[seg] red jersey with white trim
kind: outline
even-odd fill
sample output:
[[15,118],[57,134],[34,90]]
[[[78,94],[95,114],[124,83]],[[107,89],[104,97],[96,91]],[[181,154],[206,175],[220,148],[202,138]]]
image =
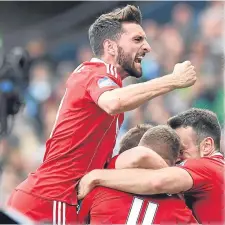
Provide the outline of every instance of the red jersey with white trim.
[[199,159],[189,159],[185,161],[181,167],[187,171],[191,176],[193,180],[193,187],[184,194],[190,204],[194,214],[199,222],[205,224],[225,224],[224,215],[224,158],[221,153],[217,153],[210,157],[203,157]]
[[[164,194],[160,195],[144,196],[138,196],[115,190],[103,187],[97,187],[90,193],[86,197],[81,204],[81,208],[78,215],[80,223],[90,222],[92,224],[171,224],[189,224],[191,223],[196,224],[197,222],[193,216],[191,210],[187,208],[184,201],[179,198],[178,195],[168,195]],[[117,156],[112,159],[109,168],[114,168],[115,163]]]
[[30,174],[26,180],[16,188],[23,191],[43,198],[61,201],[73,205],[77,205],[77,194],[75,188],[80,178],[86,173],[97,168],[103,168],[107,160],[111,158],[113,149],[116,141],[117,133],[123,121],[124,113],[112,116],[108,114],[97,105],[98,99],[103,92],[122,87],[122,81],[114,66],[106,64],[102,61],[93,62],[91,61],[82,64],[71,74],[67,81],[66,92],[61,102],[52,133],[46,144],[46,150],[43,162],[35,172]]

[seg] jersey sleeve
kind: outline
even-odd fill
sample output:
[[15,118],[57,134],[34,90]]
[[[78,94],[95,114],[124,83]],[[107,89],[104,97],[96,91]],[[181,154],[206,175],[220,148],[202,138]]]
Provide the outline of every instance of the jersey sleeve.
[[120,86],[117,81],[117,80],[112,77],[111,77],[107,75],[92,75],[92,76],[89,82],[88,83],[87,87],[87,91],[91,97],[93,101],[97,104],[98,100],[98,99],[102,93],[118,88],[120,88]]
[[209,173],[208,172],[206,163],[204,159],[188,159],[184,164],[179,166],[180,167],[184,169],[189,173],[193,180],[193,185],[191,189],[187,191],[186,192],[186,193],[201,192],[207,190],[207,189],[211,182],[209,182],[211,179],[211,177]]

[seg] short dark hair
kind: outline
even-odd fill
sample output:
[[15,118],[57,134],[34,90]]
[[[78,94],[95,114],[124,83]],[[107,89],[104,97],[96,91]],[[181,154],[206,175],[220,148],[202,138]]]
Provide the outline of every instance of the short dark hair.
[[164,159],[166,159],[170,161],[170,162],[172,166],[177,159],[181,146],[180,138],[179,137],[173,129],[166,125],[159,125],[150,129],[145,133],[140,141],[139,146],[143,146],[149,148],[150,148],[157,153]]
[[185,111],[169,119],[167,123],[171,128],[176,129],[182,127],[192,127],[196,134],[197,138],[197,144],[201,144],[200,143],[203,139],[207,137],[211,137],[214,141],[217,150],[218,152],[220,148],[221,132],[221,128],[216,114],[211,111],[204,109],[192,108],[190,109]]
[[126,22],[130,22],[138,24],[141,24],[142,20],[142,18],[141,11],[136,6],[132,5],[126,5],[128,6],[122,8],[118,8],[106,14],[103,14],[90,26],[89,31],[89,38],[91,47],[93,52],[95,56],[101,56],[103,53],[103,44],[104,40],[108,39],[113,40],[118,40],[122,32],[122,23]]
[[120,154],[125,151],[138,146],[139,143],[142,137],[146,131],[153,127],[152,125],[148,124],[140,124],[130,129],[123,137],[120,142],[120,147],[119,154]]

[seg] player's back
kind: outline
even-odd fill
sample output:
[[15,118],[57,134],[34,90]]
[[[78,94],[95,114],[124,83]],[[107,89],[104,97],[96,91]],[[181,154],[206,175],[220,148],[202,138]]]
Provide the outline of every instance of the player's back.
[[84,200],[82,204],[79,216],[81,221],[84,219],[89,210],[91,224],[179,224],[196,223],[191,211],[188,209],[183,200],[182,200],[176,195],[169,196],[165,194],[161,195],[147,196],[136,196],[123,192],[118,191],[111,189],[100,187],[93,190]]
[[186,192],[185,196],[186,196],[188,202],[191,206],[195,215],[199,222],[204,223],[220,224],[224,224],[225,220],[224,219],[224,197],[223,199],[224,193],[224,159],[222,155],[218,153],[211,157],[205,157],[198,159],[187,160],[187,161],[183,166],[191,175],[193,179],[193,186],[190,190]]
[[76,196],[75,186],[79,178],[86,172],[96,168],[103,168],[106,161],[111,155],[115,144],[116,136],[117,131],[123,120],[123,114],[112,116],[103,111],[97,104],[98,97],[105,91],[120,87],[122,83],[120,78],[116,72],[115,67],[101,63],[86,62],[81,65],[69,78],[67,82],[67,88],[64,96],[61,102],[54,127],[51,135],[46,144],[46,151],[42,165],[38,168],[36,172],[29,175],[28,179],[17,188],[42,197],[66,202],[69,204],[76,204],[77,197]]

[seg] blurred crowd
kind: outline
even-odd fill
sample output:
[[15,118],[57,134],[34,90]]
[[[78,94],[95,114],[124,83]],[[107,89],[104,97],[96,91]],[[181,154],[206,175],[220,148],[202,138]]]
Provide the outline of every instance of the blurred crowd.
[[[118,140],[130,128],[140,123],[147,123],[160,124],[165,123],[169,117],[177,113],[192,107],[196,107],[210,109],[216,113],[223,127],[224,123],[224,108],[223,69],[223,2],[212,1],[201,11],[196,12],[188,3],[179,3],[174,6],[172,13],[171,21],[165,24],[157,24],[157,22],[146,18],[143,22],[147,37],[153,51],[145,57],[142,64],[143,72],[143,77],[139,80],[132,78],[128,78],[124,81],[124,85],[150,80],[172,72],[174,65],[179,62],[186,60],[190,60],[195,66],[198,76],[198,80],[194,86],[186,89],[177,90],[148,102],[148,103],[135,110],[125,113],[125,120],[119,134]],[[79,64],[92,58],[92,53],[88,44],[78,48],[74,55],[74,60],[67,60],[66,57],[57,58],[54,54],[50,54],[46,49],[47,42],[42,38],[38,38],[30,41],[26,47],[32,58],[32,63],[29,73],[30,79],[30,83],[25,96],[26,105],[16,118],[12,133],[0,142],[0,165],[2,168],[2,176],[0,176],[0,206],[4,205],[13,188],[24,179],[25,179],[28,173],[35,170],[42,160],[45,149],[45,141],[49,136],[54,123],[58,107],[65,90],[65,83],[69,75]]]

